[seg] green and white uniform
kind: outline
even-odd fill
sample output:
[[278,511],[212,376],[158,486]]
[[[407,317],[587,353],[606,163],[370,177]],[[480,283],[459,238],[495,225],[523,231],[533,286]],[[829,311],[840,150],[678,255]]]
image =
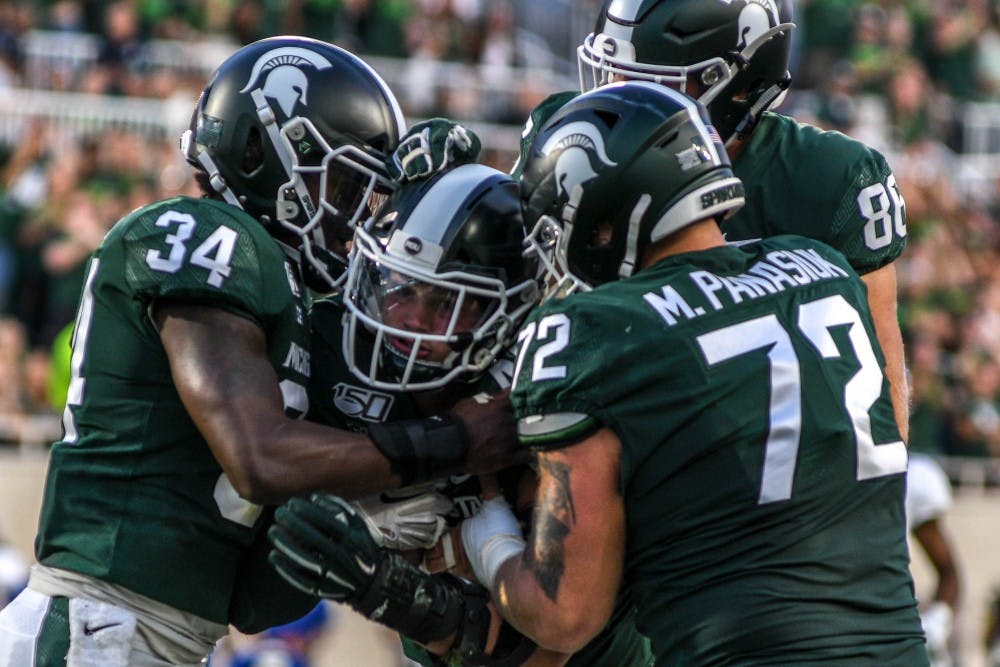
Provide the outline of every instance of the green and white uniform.
[[[342,338],[343,308],[338,295],[314,302],[311,317],[312,329],[312,374],[309,387],[310,405],[309,420],[351,431],[364,432],[370,424],[419,418],[423,417],[411,393],[372,388],[353,375],[344,360]],[[469,475],[457,475],[447,479],[421,486],[444,494],[453,500],[457,509],[455,522],[476,513],[481,505],[481,490],[477,478]],[[513,362],[501,361],[475,383],[462,385],[456,382],[451,386],[456,400],[480,392],[493,393],[510,385]],[[384,492],[388,499],[397,494],[403,497],[412,497],[416,487]],[[372,342],[366,338],[358,342],[362,346]]]
[[611,428],[622,442],[621,483],[627,522],[624,588],[636,600],[638,629],[650,638],[659,665],[831,664],[920,666],[928,664],[909,571],[903,504],[906,464],[863,286],[842,256],[830,247],[801,237],[781,236],[741,247],[729,246],[667,258],[629,278],[541,306],[524,326],[512,399],[524,443],[545,451],[570,446],[601,427]]
[[[180,197],[139,208],[114,226],[90,262],[75,329],[70,386],[64,420],[65,437],[52,448],[36,547],[40,564],[107,584],[111,602],[120,602],[111,585],[144,597],[132,602],[138,607],[163,605],[191,616],[202,626],[201,642],[230,623],[250,633],[296,619],[316,603],[294,591],[266,564],[268,511],[239,498],[184,407],[173,384],[168,359],[149,311],[158,299],[218,307],[257,323],[266,334],[268,356],[280,380],[287,415],[301,418],[308,408],[305,390],[309,374],[308,305],[296,271],[279,246],[259,223],[232,206],[210,200]],[[59,596],[59,583],[48,582],[42,592]]]
[[[843,253],[857,273],[863,275],[891,263],[905,248],[907,233],[905,205],[889,165],[879,152],[839,132],[825,131],[773,112],[765,112],[746,145],[733,163],[733,173],[743,181],[747,203],[721,225],[728,242],[736,242],[786,234],[798,234],[822,241]],[[521,155],[525,154],[541,126],[561,107],[580,93],[562,92],[551,95],[532,111],[521,140]],[[519,176],[520,160],[513,173]]]
[[743,181],[747,203],[721,225],[728,241],[733,242],[785,234],[797,234],[825,242],[843,253],[855,271],[862,275],[893,262],[905,248],[907,231],[904,202],[890,168],[881,154],[865,145],[838,132],[825,131],[767,111],[752,133],[748,142],[733,164],[734,174]]
[[[310,398],[309,419],[341,428],[359,431],[364,430],[367,424],[422,417],[410,393],[371,388],[352,374],[345,363],[342,348],[342,307],[336,297],[315,302],[312,313],[312,375],[309,392]],[[646,665],[653,663],[647,642],[635,630],[633,622],[612,625],[572,658],[569,665],[588,665],[592,667],[618,667]],[[482,500],[478,478],[461,475],[434,484],[434,490],[451,498],[457,509],[455,521],[469,517],[480,508]],[[509,386],[513,369],[513,359],[502,358],[472,385],[451,384],[449,390],[457,390],[456,399],[479,392],[494,393]],[[525,474],[526,468],[519,467],[500,472],[499,481],[512,506],[516,506],[515,492],[519,476]],[[423,665],[430,667],[435,662],[421,647],[403,637],[403,646],[407,656]],[[618,613],[627,616],[634,615],[634,610],[624,605]]]
[[[862,275],[882,267],[896,259],[905,247],[907,230],[904,203],[889,165],[880,153],[841,133],[820,130],[772,112],[765,112],[746,146],[733,164],[734,173],[744,182],[747,204],[722,224],[728,242],[738,242],[785,234],[798,234],[823,241],[842,252],[856,272]],[[540,128],[555,111],[578,95],[577,90],[551,94],[532,111],[521,136],[521,156],[525,155]],[[517,178],[523,161],[519,160],[512,171]],[[573,661],[575,667],[590,665]]]

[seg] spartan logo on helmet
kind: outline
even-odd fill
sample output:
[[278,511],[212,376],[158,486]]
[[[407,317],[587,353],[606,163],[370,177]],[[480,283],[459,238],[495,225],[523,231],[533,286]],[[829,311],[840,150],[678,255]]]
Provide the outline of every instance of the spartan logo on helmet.
[[591,154],[607,167],[613,167],[617,164],[608,157],[605,147],[604,138],[599,129],[590,123],[583,121],[575,121],[567,124],[554,132],[540,149],[541,155],[547,156],[557,151],[563,151],[557,159],[554,171],[557,193],[573,200],[580,199],[575,190],[598,175],[594,170]]
[[315,51],[298,47],[283,47],[269,51],[260,57],[253,66],[249,80],[240,93],[247,93],[264,77],[263,85],[258,87],[266,97],[276,100],[286,117],[291,117],[297,105],[308,106],[308,79],[301,69],[302,65],[311,66],[319,70],[324,70],[333,66],[329,60]]
[[771,37],[771,29],[779,25],[779,12],[775,0],[749,0],[740,12],[738,22],[738,30],[739,40],[736,46],[737,50],[741,53],[750,46],[756,44],[761,37]]

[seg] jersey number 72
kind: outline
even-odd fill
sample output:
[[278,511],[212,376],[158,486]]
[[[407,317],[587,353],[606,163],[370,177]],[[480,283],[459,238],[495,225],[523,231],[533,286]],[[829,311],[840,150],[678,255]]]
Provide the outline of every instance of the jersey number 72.
[[[731,325],[699,336],[697,340],[709,366],[767,347],[770,373],[769,428],[758,505],[790,499],[801,433],[801,377],[798,359],[788,332],[775,315],[770,314]],[[907,452],[903,441],[880,444],[874,442],[869,411],[881,394],[883,374],[858,312],[843,296],[836,295],[801,304],[798,309],[797,328],[824,360],[839,357],[840,353],[830,332],[832,326],[849,325],[848,336],[861,368],[844,384],[843,401],[854,428],[857,452],[857,481],[904,472],[907,466]]]

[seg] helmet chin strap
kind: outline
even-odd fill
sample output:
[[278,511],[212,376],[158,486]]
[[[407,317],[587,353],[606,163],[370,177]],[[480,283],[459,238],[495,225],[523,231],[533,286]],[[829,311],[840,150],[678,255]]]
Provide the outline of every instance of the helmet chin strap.
[[[258,88],[251,91],[250,95],[254,102],[258,118],[264,127],[273,146],[277,148],[283,145],[276,117],[262,90]],[[292,174],[293,165],[289,156],[285,152],[278,150],[278,156],[287,174]]]
[[289,259],[297,265],[301,265],[301,253],[299,249],[294,247],[283,241],[275,239],[276,242],[288,259]]
[[757,100],[749,109],[726,142],[724,146],[728,149],[734,142],[746,139],[759,121],[762,113],[773,106],[785,93],[790,82],[788,78],[773,84],[760,95]]

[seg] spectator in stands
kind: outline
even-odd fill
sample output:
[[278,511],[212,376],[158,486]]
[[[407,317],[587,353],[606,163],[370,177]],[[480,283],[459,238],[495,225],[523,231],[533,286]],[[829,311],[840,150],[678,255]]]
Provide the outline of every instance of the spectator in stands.
[[857,74],[854,65],[849,60],[843,59],[833,63],[819,93],[819,102],[814,121],[824,129],[832,129],[850,135],[857,120]]
[[[27,349],[27,337],[24,325],[15,317],[5,316],[0,318],[0,415],[12,416],[21,413],[27,405],[23,393],[24,384],[23,375],[23,359]],[[3,433],[9,429],[0,426],[0,441],[7,439]]]
[[265,37],[266,10],[262,2],[258,0],[240,0],[233,5],[227,30],[239,45],[246,45]]
[[483,22],[483,32],[479,48],[478,60],[482,77],[483,93],[482,104],[484,119],[493,122],[512,124],[522,123],[533,107],[522,107],[517,96],[511,94],[512,90],[524,84],[516,78],[516,73],[513,67],[518,64],[516,30],[514,8],[506,2],[493,2],[487,6]]
[[19,80],[19,69],[22,59],[20,38],[32,21],[32,7],[29,3],[19,2],[2,2],[0,6],[0,88],[8,88],[14,86]]
[[402,58],[408,55],[404,38],[403,25],[414,10],[413,3],[396,0],[342,0],[334,17],[335,32],[333,38],[337,44],[349,50],[377,56]]
[[954,97],[964,101],[974,99],[978,93],[975,75],[976,42],[989,24],[989,0],[943,0],[928,4],[929,18],[927,27],[928,32],[925,44],[926,51],[924,61],[932,78],[941,88]]
[[93,85],[99,92],[107,94],[141,96],[142,92],[142,85],[137,66],[143,50],[143,42],[140,32],[140,22],[135,3],[125,0],[118,0],[106,5],[104,12],[104,29],[101,35],[100,46],[94,75],[97,80]]
[[55,413],[51,411],[46,392],[48,377],[48,355],[44,350],[28,348],[26,330],[23,324],[13,317],[0,317],[0,444],[35,444],[51,437],[58,437],[60,422]]
[[910,431],[908,444],[909,452],[943,456],[950,449],[953,436],[953,428],[951,417],[953,410],[953,374],[950,368],[950,356],[942,348],[939,342],[930,335],[922,331],[916,339],[909,341],[906,348],[909,366],[911,396]]
[[793,78],[800,89],[819,89],[833,63],[841,60],[848,59],[852,41],[844,37],[853,33],[855,19],[854,14],[855,0],[838,2],[801,2],[797,5],[795,19],[800,38],[798,46],[803,56],[799,67],[793,71]]
[[855,68],[860,86],[865,90],[874,90],[878,88],[885,76],[886,70],[890,63],[885,56],[887,51],[886,40],[887,16],[884,7],[874,3],[866,3],[858,6],[854,19],[850,59]]
[[906,147],[932,140],[941,135],[937,130],[933,104],[935,95],[931,81],[924,67],[917,59],[905,58],[892,63],[892,74],[886,78],[884,90],[887,94],[887,103],[893,138],[897,146]]
[[1000,5],[991,2],[987,27],[979,37],[976,44],[975,67],[975,74],[980,95],[983,99],[995,101],[1000,100]]
[[111,225],[120,215],[114,215],[116,207],[108,207],[109,199],[79,185],[64,199],[53,220],[51,234],[41,247],[42,264],[48,277],[46,303],[42,325],[42,343],[49,346],[60,330],[74,319],[78,300],[85,276],[86,264],[90,255],[98,246]]
[[404,26],[405,39],[410,56],[406,65],[406,72],[402,94],[409,101],[408,112],[418,115],[431,116],[446,115],[442,95],[438,88],[437,81],[442,62],[448,58],[450,41],[448,27],[444,21],[439,21],[435,15],[417,14],[409,19]]
[[951,454],[957,456],[982,457],[1000,457],[1000,363],[986,354],[972,350],[963,352],[963,383],[961,395],[957,405],[955,446]]

